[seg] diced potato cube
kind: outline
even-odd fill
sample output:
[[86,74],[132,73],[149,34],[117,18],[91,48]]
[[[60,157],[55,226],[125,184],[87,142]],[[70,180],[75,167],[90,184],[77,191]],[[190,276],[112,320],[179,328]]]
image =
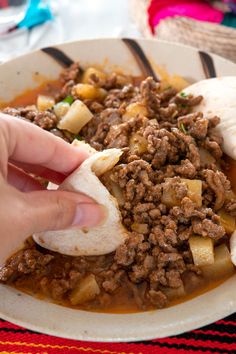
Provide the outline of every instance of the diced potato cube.
[[36,105],[28,105],[25,107],[29,110],[37,110],[37,109]]
[[189,84],[188,81],[187,81],[182,77],[178,75],[175,74],[169,77],[169,84],[173,87],[178,91],[179,91],[185,88],[190,85]]
[[233,264],[231,260],[230,253],[226,245],[222,243],[222,245],[216,247],[215,250],[215,260],[213,264],[203,266],[201,269],[205,277],[211,280],[218,280],[231,275],[235,273],[235,269]]
[[181,200],[178,199],[176,193],[176,191],[172,188],[171,184],[164,184],[163,189],[161,201],[164,204],[169,207],[177,206],[180,205]]
[[234,231],[231,236],[230,239],[230,254],[232,263],[236,266],[236,231]]
[[227,213],[222,209],[218,212],[218,214],[220,218],[220,222],[221,224],[224,228],[226,232],[226,233],[231,234],[236,228],[235,221],[235,217],[234,217]]
[[78,134],[81,129],[92,119],[93,115],[86,105],[81,101],[76,99],[70,107],[67,113],[62,118],[57,125],[58,128],[61,129],[67,130],[72,133],[77,134]]
[[161,89],[164,89],[170,87],[170,86],[176,89],[178,93],[179,92],[191,84],[188,82],[183,78],[182,77],[175,74],[174,75],[170,75],[167,71],[167,70],[164,66],[156,65],[155,66],[155,70],[157,73],[157,74],[161,80],[160,83]]
[[193,258],[194,264],[197,266],[202,266],[212,264],[214,263],[214,251],[213,240],[207,237],[195,236],[191,236],[189,240],[189,244],[190,248]]
[[54,112],[59,119],[61,119],[68,111],[70,107],[70,104],[66,102],[60,102],[56,104],[55,104],[53,108]]
[[148,112],[146,106],[141,103],[137,102],[133,103],[132,103],[127,106],[126,109],[125,113],[123,114],[123,118],[124,120],[128,120],[137,116],[137,115],[146,116],[147,116]]
[[[181,182],[186,184],[188,190],[187,196],[195,203],[197,207],[201,207],[202,203],[202,182],[203,181],[199,180],[181,179]],[[172,188],[171,184],[165,184],[163,188],[162,203],[163,203],[169,207],[180,205],[181,201],[176,194],[176,191]],[[167,178],[165,181],[171,180],[171,178]]]
[[131,226],[131,229],[136,232],[139,233],[143,234],[147,234],[149,230],[148,229],[148,225],[146,224],[137,223],[133,223]]
[[215,158],[205,149],[200,147],[199,150],[201,163],[204,164],[211,164],[215,163]]
[[226,200],[236,199],[236,197],[235,193],[231,190],[225,192],[225,196]]
[[90,301],[96,297],[100,292],[100,289],[98,285],[94,275],[92,274],[87,276],[78,283],[77,287],[73,290],[69,296],[70,301],[72,305],[76,305],[81,304],[85,302]]
[[132,77],[127,75],[119,74],[117,74],[116,77],[116,83],[121,86],[122,86],[132,83]]
[[55,103],[55,101],[53,97],[43,95],[39,95],[37,98],[37,107],[39,111],[44,111],[53,107]]
[[148,144],[146,139],[142,136],[136,133],[132,134],[134,135],[131,135],[129,143],[130,151],[133,154],[141,154],[146,152],[147,150],[147,146]]
[[184,289],[186,293],[186,294],[190,294],[195,291],[203,288],[204,287],[206,282],[205,281],[204,277],[201,275],[197,275],[195,272],[191,271],[187,271],[183,273],[181,277],[183,281],[184,285]]
[[83,75],[82,78],[82,83],[87,84],[91,83],[90,82],[90,79],[91,75],[97,75],[95,76],[101,80],[105,80],[107,76],[104,72],[93,67],[90,67],[85,70]]
[[188,197],[195,203],[197,207],[201,207],[202,205],[202,182],[203,181],[199,180],[181,179],[181,181],[187,184],[188,190]]
[[186,295],[186,293],[183,285],[177,288],[162,287],[161,289],[163,293],[167,296],[169,300],[175,300],[180,298]]
[[123,191],[119,185],[111,179],[111,171],[106,171],[102,176],[101,182],[102,180],[102,182],[107,188],[111,194],[117,201],[119,206],[120,206],[124,205],[125,201]]
[[107,94],[107,91],[101,88],[88,84],[80,84],[82,83],[75,85],[72,90],[73,95],[75,95],[79,97],[77,98],[84,99],[101,100],[105,98]]

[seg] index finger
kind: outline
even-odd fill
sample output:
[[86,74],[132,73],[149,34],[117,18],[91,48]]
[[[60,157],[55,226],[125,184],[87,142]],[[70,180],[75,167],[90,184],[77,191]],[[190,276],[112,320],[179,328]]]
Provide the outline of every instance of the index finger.
[[72,171],[88,157],[88,154],[82,150],[69,144],[62,139],[57,137],[50,133],[41,129],[33,124],[20,119],[3,114],[0,114],[0,137],[2,141],[1,144],[5,144],[1,150],[7,154],[5,157],[6,160],[10,159],[21,162],[43,166],[52,170],[66,174]]

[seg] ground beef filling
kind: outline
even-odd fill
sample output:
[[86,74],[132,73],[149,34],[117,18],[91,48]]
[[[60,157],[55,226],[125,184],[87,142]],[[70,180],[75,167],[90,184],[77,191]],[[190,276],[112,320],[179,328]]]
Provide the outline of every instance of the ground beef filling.
[[[236,201],[226,197],[231,191],[230,183],[220,169],[222,155],[221,140],[214,129],[219,122],[218,116],[207,119],[200,113],[191,113],[192,108],[201,101],[203,97],[181,96],[172,88],[164,89],[150,77],[138,83],[132,82],[130,77],[122,78],[113,73],[104,81],[94,75],[90,78],[93,85],[107,90],[107,96],[103,101],[83,100],[95,115],[80,133],[80,136],[98,150],[115,147],[123,148],[123,154],[119,163],[108,173],[100,179],[117,198],[122,215],[123,223],[129,232],[129,238],[112,254],[94,257],[69,257],[45,250],[29,240],[25,248],[9,259],[5,267],[0,270],[0,280],[35,293],[40,293],[59,301],[66,303],[69,295],[77,285],[79,281],[89,274],[94,274],[101,293],[93,300],[83,306],[88,309],[103,309],[126,296],[140,309],[163,308],[173,299],[173,294],[181,295],[187,288],[192,289],[201,285],[203,278],[200,269],[194,265],[188,241],[192,234],[211,237],[216,244],[225,242],[226,234],[217,212],[223,208],[231,215],[236,216]],[[41,113],[34,107],[26,108],[6,108],[4,112],[30,121],[68,141],[73,141],[74,135],[56,128],[57,120],[52,109]],[[73,86],[79,82],[82,71],[77,63],[60,75],[63,86],[56,99],[60,100],[67,95],[73,95]],[[196,179],[202,181],[202,202],[200,207],[188,194],[188,189],[183,179]],[[140,104],[141,112],[131,116],[127,115],[130,106]],[[175,201],[174,205],[166,201],[165,195],[171,194]],[[114,184],[119,192],[114,194]]]

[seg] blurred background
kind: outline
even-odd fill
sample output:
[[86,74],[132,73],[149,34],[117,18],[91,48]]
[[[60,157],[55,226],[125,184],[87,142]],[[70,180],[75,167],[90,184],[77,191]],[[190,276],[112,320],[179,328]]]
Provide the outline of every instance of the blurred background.
[[0,0],[0,63],[16,56],[38,48],[67,41],[79,39],[105,37],[151,37],[183,43],[216,53],[236,62],[236,0],[194,0],[190,1],[182,0],[86,0]]
[[[0,9],[0,49],[0,61],[6,60],[17,55],[22,54],[28,51],[53,44],[73,40],[87,38],[112,37],[123,36],[139,36],[140,33],[135,24],[130,20],[129,1],[125,0],[114,1],[108,0],[40,0],[31,0],[28,9],[30,13],[25,20],[21,22],[17,28],[11,29],[6,34],[6,21],[1,26],[1,12],[6,11],[7,7]],[[0,6],[11,4],[16,4],[22,2],[21,0],[15,0],[11,1],[4,0],[0,0]],[[13,16],[22,11],[16,6],[11,6],[16,9],[12,11]]]

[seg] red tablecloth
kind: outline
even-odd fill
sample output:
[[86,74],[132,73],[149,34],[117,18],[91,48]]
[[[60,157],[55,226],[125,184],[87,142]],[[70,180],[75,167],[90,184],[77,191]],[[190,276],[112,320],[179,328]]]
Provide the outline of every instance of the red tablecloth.
[[37,333],[17,326],[0,319],[0,353],[4,354],[29,354],[33,353],[42,354],[61,354],[84,353],[88,354],[92,353],[111,354],[134,354],[171,353],[194,354],[203,353],[207,354],[218,353],[236,353],[236,313],[209,326],[173,337],[149,341],[130,343],[100,343],[84,342],[58,338]]

